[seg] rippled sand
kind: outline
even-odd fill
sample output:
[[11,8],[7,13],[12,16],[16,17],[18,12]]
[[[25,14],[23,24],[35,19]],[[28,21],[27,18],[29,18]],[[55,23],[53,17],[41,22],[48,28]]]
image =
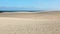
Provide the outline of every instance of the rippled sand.
[[40,13],[0,13],[0,34],[60,34],[60,12],[42,12]]

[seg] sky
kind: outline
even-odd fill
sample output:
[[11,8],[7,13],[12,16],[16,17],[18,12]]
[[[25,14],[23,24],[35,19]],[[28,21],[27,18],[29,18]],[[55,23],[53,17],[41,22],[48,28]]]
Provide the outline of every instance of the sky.
[[45,10],[60,10],[60,0],[0,0],[0,10],[4,9],[8,10],[13,9],[27,9],[27,10],[31,9],[32,11],[32,9]]

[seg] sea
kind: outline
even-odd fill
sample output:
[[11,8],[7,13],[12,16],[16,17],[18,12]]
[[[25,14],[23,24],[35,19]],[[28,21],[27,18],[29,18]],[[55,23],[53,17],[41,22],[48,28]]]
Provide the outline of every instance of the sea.
[[0,10],[0,12],[40,12],[44,10],[42,10]]

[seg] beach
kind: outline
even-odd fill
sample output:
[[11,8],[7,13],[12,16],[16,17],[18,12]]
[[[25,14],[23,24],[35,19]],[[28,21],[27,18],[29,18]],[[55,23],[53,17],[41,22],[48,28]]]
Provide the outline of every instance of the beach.
[[60,34],[60,12],[56,11],[57,12],[45,12],[31,13],[7,13],[9,12],[5,13],[0,13],[0,34]]

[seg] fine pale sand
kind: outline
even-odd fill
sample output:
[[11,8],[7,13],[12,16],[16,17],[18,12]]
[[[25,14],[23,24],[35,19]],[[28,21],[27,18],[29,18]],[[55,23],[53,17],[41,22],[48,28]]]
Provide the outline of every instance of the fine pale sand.
[[42,12],[40,13],[0,13],[0,34],[60,34],[60,12]]

